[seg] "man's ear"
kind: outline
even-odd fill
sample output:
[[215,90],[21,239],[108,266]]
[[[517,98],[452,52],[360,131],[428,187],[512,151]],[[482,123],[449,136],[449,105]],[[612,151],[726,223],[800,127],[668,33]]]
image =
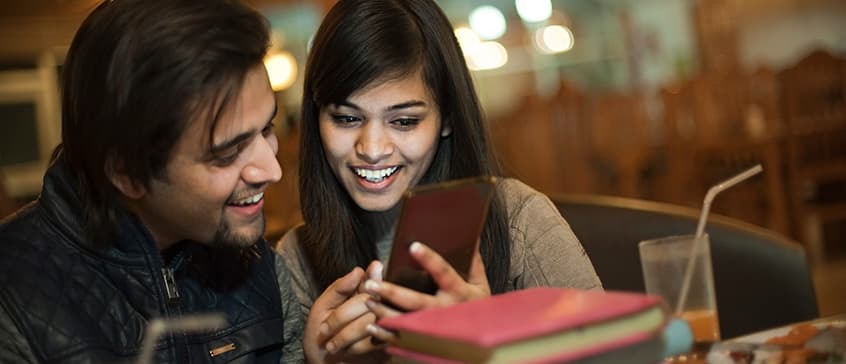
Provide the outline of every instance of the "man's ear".
[[105,172],[112,185],[125,196],[130,199],[138,199],[144,196],[146,189],[140,184],[133,180],[128,176],[125,173],[119,172],[112,161],[109,161],[105,170]]

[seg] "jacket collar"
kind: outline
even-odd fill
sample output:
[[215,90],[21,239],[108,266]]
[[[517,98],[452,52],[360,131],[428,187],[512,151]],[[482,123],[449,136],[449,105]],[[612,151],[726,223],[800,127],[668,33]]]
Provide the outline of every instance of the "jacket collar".
[[92,241],[85,236],[82,220],[83,211],[78,189],[78,181],[70,172],[68,166],[59,159],[49,167],[44,178],[42,191],[38,202],[46,212],[49,220],[69,242],[104,258],[121,260],[123,264],[127,264],[126,260],[137,260],[139,255],[159,254],[151,234],[139,219],[126,211],[119,211],[115,233],[115,240],[106,248],[96,248]]

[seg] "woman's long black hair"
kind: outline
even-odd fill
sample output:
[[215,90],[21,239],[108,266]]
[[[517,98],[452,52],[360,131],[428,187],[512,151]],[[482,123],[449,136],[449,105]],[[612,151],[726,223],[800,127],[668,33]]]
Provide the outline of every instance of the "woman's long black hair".
[[[432,163],[420,183],[430,183],[480,175],[500,175],[500,170],[492,153],[486,123],[465,61],[448,19],[433,0],[341,0],[328,12],[315,37],[306,67],[302,108],[302,133],[300,155],[300,195],[305,225],[299,238],[315,279],[322,290],[357,266],[365,267],[377,257],[376,242],[385,232],[368,223],[366,212],[359,208],[336,178],[327,162],[319,132],[319,114],[322,107],[343,102],[353,93],[372,83],[403,77],[421,70],[425,82],[438,105],[443,125],[452,128],[451,135],[441,140]],[[491,290],[495,293],[505,292],[510,264],[510,244],[507,215],[502,198],[497,194],[492,203],[482,235],[480,248]]]

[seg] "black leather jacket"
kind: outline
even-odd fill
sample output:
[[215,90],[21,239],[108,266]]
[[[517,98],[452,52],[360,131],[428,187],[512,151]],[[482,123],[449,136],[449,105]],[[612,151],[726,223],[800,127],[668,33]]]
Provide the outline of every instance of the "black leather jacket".
[[[201,284],[202,277],[188,273],[192,251],[208,248],[197,244],[183,243],[184,248],[165,264],[148,231],[136,218],[127,216],[119,223],[115,248],[94,249],[81,234],[79,201],[70,178],[60,163],[48,170],[40,199],[0,225],[0,362],[18,361],[88,363],[134,362],[138,355],[147,323],[154,318],[172,318],[187,314],[218,312],[224,314],[227,324],[224,328],[208,334],[171,334],[162,336],[157,343],[153,363],[282,362],[302,361],[301,342],[285,342],[282,326],[300,311],[281,301],[280,284],[288,284],[286,272],[279,272],[275,254],[263,240],[257,245],[259,255],[245,275],[245,283],[223,292]],[[165,277],[172,275],[170,295]],[[222,353],[213,356],[209,353],[215,349]]]

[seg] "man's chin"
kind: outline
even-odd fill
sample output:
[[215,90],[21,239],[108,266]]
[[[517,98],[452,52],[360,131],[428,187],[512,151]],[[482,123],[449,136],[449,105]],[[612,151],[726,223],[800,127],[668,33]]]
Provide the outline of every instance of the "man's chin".
[[244,248],[252,246],[262,239],[265,228],[264,218],[256,223],[249,226],[244,226],[238,229],[232,229],[231,227],[225,226],[216,234],[215,245],[219,245]]

